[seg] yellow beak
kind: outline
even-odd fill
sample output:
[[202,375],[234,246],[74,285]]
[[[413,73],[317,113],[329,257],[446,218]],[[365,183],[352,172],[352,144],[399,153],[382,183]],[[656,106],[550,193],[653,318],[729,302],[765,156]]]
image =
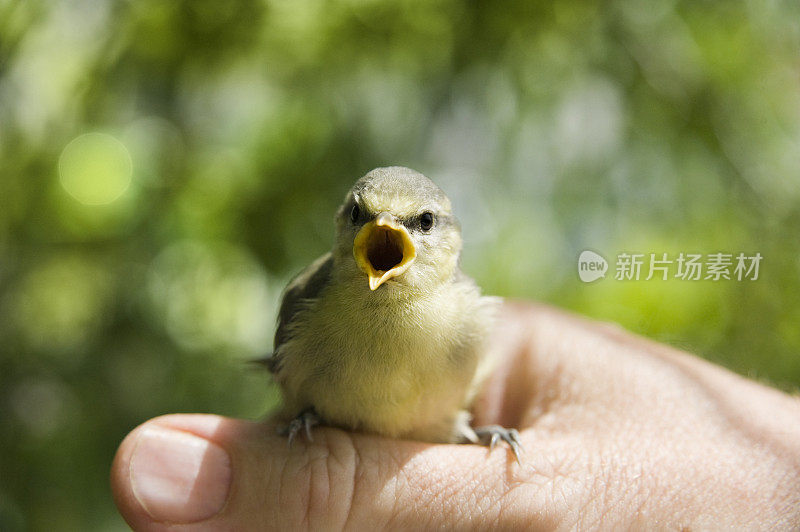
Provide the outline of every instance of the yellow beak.
[[367,274],[370,289],[374,291],[384,282],[405,272],[416,258],[416,251],[407,229],[400,224],[388,213],[382,212],[372,221],[365,224],[355,237],[353,251],[357,265]]

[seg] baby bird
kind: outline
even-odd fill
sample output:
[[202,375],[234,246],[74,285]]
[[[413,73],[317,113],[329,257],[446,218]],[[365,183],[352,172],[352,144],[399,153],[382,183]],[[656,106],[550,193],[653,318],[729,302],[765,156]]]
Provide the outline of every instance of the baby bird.
[[472,430],[467,409],[492,362],[485,349],[499,299],[482,296],[477,285],[458,268],[462,244],[460,227],[445,193],[425,176],[405,167],[375,168],[354,184],[335,216],[336,238],[333,250],[312,263],[287,286],[281,305],[273,355],[265,361],[282,389],[283,403],[277,417],[284,422],[290,444],[302,429],[311,440],[311,427],[317,423],[393,437],[444,443],[484,441],[494,446],[501,439],[509,444],[519,462],[520,447],[516,430],[493,425]]

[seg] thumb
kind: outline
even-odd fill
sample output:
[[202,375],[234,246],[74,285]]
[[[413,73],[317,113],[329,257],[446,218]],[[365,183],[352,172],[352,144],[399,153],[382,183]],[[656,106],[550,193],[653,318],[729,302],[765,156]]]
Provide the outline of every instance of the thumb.
[[536,525],[529,520],[519,521],[524,515],[545,517],[544,513],[535,509],[537,496],[530,465],[520,469],[503,449],[489,453],[487,449],[472,445],[445,445],[393,440],[327,428],[316,428],[313,442],[299,441],[289,450],[285,439],[276,435],[272,426],[209,415],[170,415],[148,421],[131,432],[121,444],[112,466],[111,482],[115,500],[125,520],[136,530],[164,530],[183,523],[186,530],[334,528],[397,528]]

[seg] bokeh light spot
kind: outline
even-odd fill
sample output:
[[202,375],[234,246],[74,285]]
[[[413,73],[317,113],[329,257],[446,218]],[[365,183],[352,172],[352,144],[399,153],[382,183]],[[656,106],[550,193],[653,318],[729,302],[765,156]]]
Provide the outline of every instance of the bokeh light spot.
[[40,264],[21,279],[8,301],[8,312],[28,346],[46,353],[54,360],[58,359],[62,364],[79,363],[86,354],[87,343],[102,328],[113,279],[99,262],[76,254],[59,254]]
[[132,161],[128,150],[119,140],[107,134],[94,132],[81,135],[69,142],[62,152],[59,161],[59,177],[62,187],[79,202],[88,205],[99,205],[111,203],[123,195],[130,185],[132,173]]
[[276,312],[276,295],[271,287],[267,276],[258,263],[246,250],[233,243],[198,241],[176,241],[162,251],[152,264],[147,286],[154,309],[159,314],[168,334],[183,348],[194,351],[225,352],[234,356],[252,357],[261,354],[271,341]]

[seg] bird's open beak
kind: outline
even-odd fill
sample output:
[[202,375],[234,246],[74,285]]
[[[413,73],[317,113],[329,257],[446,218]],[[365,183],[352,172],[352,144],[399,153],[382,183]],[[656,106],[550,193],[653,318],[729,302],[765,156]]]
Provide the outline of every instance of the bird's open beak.
[[353,251],[356,262],[361,269],[367,274],[370,290],[375,290],[386,281],[403,273],[407,270],[416,257],[416,251],[407,229],[400,224],[388,213],[382,212],[372,221],[365,224],[355,237]]

